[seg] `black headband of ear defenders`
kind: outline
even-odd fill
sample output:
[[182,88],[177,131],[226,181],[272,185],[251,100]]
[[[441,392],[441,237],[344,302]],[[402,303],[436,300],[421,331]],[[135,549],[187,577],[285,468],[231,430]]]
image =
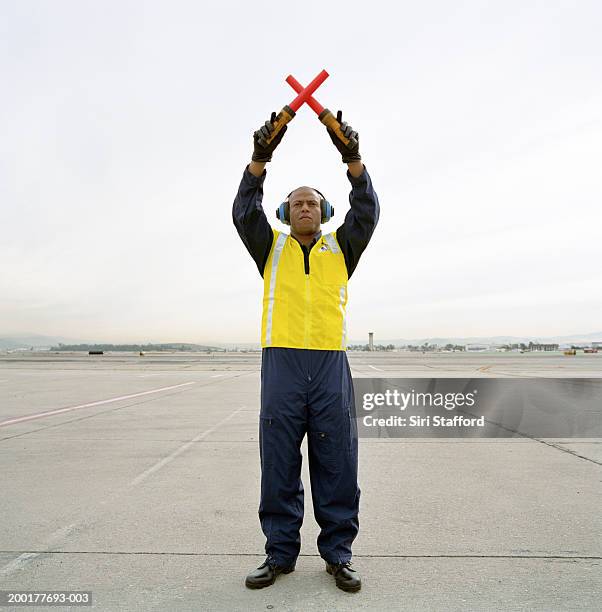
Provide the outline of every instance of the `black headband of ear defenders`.
[[[321,196],[322,200],[326,200],[325,196],[317,189],[313,187],[308,187],[311,189],[315,191]],[[290,197],[291,194],[295,191],[299,189],[298,187],[290,192],[289,193],[286,197],[287,202],[288,201]]]

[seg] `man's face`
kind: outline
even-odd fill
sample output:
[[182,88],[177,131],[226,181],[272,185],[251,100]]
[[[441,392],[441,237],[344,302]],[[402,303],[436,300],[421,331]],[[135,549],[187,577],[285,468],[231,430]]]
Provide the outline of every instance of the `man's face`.
[[307,187],[300,187],[292,193],[289,198],[291,230],[298,235],[312,235],[318,232],[320,228],[321,219],[320,196],[315,190]]

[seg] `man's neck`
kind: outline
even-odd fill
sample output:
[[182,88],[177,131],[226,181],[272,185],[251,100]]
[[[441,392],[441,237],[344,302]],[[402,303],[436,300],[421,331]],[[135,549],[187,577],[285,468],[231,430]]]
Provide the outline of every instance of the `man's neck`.
[[301,243],[305,246],[309,246],[314,240],[316,238],[321,234],[320,230],[314,234],[303,235],[299,235],[291,231],[291,235]]

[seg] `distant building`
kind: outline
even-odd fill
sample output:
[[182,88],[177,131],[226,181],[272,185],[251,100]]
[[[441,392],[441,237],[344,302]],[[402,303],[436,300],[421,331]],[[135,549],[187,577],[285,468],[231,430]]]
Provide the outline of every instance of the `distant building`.
[[529,343],[529,350],[536,351],[557,351],[559,348],[559,344]]
[[471,343],[466,345],[466,351],[485,351],[490,349],[490,345],[484,344]]

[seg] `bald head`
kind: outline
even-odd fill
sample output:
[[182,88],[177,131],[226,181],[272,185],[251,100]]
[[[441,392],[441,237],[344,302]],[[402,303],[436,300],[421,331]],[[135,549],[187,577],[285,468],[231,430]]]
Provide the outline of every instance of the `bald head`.
[[291,191],[290,195],[288,199],[291,204],[293,199],[296,195],[302,195],[298,192],[310,192],[316,196],[319,203],[321,199],[321,196],[317,190],[311,187],[307,186],[301,186]]

